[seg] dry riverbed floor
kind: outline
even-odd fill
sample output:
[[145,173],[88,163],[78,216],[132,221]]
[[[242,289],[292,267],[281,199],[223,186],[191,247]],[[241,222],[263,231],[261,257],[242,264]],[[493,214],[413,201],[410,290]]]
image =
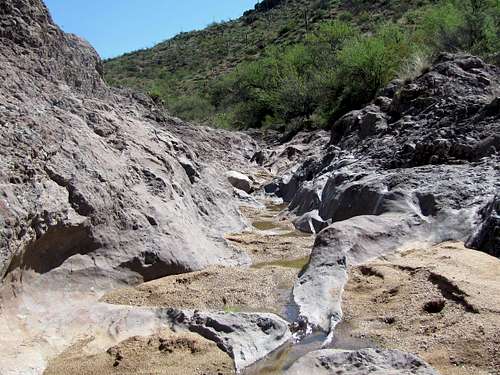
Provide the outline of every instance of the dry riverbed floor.
[[[239,251],[246,251],[252,259],[253,267],[230,267],[214,266],[202,271],[167,277],[132,287],[114,290],[104,295],[100,301],[112,304],[147,307],[164,307],[233,312],[245,311],[270,312],[283,315],[290,298],[291,290],[301,268],[307,263],[314,237],[298,233],[290,222],[278,214],[284,207],[268,203],[264,209],[241,207],[242,212],[253,226],[241,233],[233,233],[226,236],[228,243]],[[50,375],[70,373],[84,375],[97,373],[106,375],[125,374],[200,374],[215,375],[235,374],[234,366],[230,357],[218,349],[216,345],[197,335],[164,331],[156,335],[148,337],[133,337],[102,353],[96,354],[85,354],[85,340],[70,348],[50,362],[45,374]]]
[[198,335],[189,333],[173,333],[167,330],[156,335],[145,337],[133,337],[124,341],[102,353],[94,355],[85,355],[85,348],[87,341],[82,341],[67,350],[49,363],[44,375],[76,374],[81,375],[135,375],[139,374],[156,375],[175,375],[182,374],[205,375],[225,375],[234,374],[234,366],[231,358],[219,349],[216,344]]
[[[463,244],[451,242],[432,247],[417,248],[385,257],[350,269],[348,282],[343,297],[344,320],[339,327],[339,334],[345,342],[368,342],[383,348],[391,348],[416,353],[433,366],[443,375],[479,375],[500,374],[500,278],[500,261],[485,254],[464,248]],[[233,312],[245,311],[270,312],[283,315],[290,299],[291,290],[299,272],[308,260],[314,238],[298,233],[288,219],[280,213],[282,206],[269,205],[264,209],[243,207],[242,212],[254,226],[241,233],[228,234],[225,239],[239,251],[247,251],[253,262],[252,268],[214,266],[202,271],[167,277],[137,286],[111,291],[102,297],[101,302],[119,305],[178,308]],[[66,373],[115,375],[120,374],[234,374],[234,366],[230,357],[218,349],[215,344],[197,335],[186,333],[174,333],[167,330],[148,337],[133,337],[99,354],[85,354],[86,341],[78,343],[50,362],[45,374],[49,375]],[[270,368],[281,369],[280,362],[286,359],[278,358],[270,364]],[[280,373],[279,369],[265,373]]]
[[343,306],[346,323],[352,327],[352,334],[367,338],[383,347],[416,353],[434,367],[443,375],[477,375],[500,374],[500,260],[483,253],[467,249],[460,243],[445,243],[431,248],[418,248],[383,258],[350,270],[349,281],[343,296]]

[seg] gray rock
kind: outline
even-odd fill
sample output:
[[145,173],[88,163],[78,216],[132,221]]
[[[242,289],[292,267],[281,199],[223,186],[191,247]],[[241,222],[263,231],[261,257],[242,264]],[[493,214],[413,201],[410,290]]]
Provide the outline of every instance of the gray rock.
[[232,186],[249,194],[252,190],[252,181],[245,175],[241,173],[234,171],[229,171],[225,174],[228,180]]
[[332,131],[332,143],[338,143],[341,139],[345,145],[349,144],[350,147],[355,147],[355,142],[380,133],[387,129],[387,116],[378,105],[372,104],[358,111],[354,111],[347,114],[338,121],[335,124]]
[[323,220],[319,215],[317,209],[316,211],[312,211],[305,214],[298,218],[293,222],[296,229],[305,233],[315,234],[318,233],[329,225],[329,223]]
[[438,372],[420,358],[412,354],[403,352],[396,350],[385,350],[365,349],[357,351],[346,351],[330,349],[326,349],[309,353],[293,364],[291,368],[284,372],[287,375],[300,375],[304,374],[317,375],[333,375],[337,374],[350,375],[438,375]]
[[[211,264],[247,264],[248,257],[234,252],[221,238],[223,233],[243,228],[244,224],[237,210],[238,200],[234,198],[221,171],[246,166],[257,145],[248,135],[192,126],[170,116],[146,96],[126,90],[112,90],[103,82],[101,61],[91,46],[75,36],[64,33],[54,25],[45,6],[38,0],[4,0],[0,10],[0,81],[5,82],[0,89],[0,277],[16,268],[29,269],[42,273],[60,269],[73,278],[105,277],[114,281],[134,283],[176,273],[199,269]],[[72,271],[71,263],[79,261],[90,265]]]
[[405,215],[389,214],[378,216],[361,216],[344,221],[335,223],[321,232],[316,239],[309,263],[299,277],[294,287],[293,292],[294,301],[298,305],[300,318],[304,320],[310,325],[328,332],[342,319],[341,299],[343,288],[347,280],[347,268],[348,262],[354,264],[365,261],[395,250],[417,233],[416,227],[422,223],[418,221],[414,222]]
[[240,371],[262,358],[288,341],[292,336],[288,327],[288,323],[279,317],[272,314],[265,313],[259,314],[255,313],[207,313],[196,311],[183,311],[170,309],[164,312],[170,321],[173,329],[187,329],[217,343],[218,347],[230,355],[234,360],[237,371]]
[[298,216],[302,215],[308,212],[319,209],[321,202],[321,192],[323,185],[321,184],[314,184],[304,183],[300,188],[293,198],[289,205],[288,209],[293,213]]

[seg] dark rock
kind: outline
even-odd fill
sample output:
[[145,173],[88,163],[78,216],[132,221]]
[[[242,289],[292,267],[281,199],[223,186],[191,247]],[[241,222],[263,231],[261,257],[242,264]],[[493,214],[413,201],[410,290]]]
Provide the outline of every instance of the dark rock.
[[345,144],[355,146],[354,142],[358,142],[358,141],[382,132],[387,128],[387,121],[386,114],[382,112],[379,106],[375,105],[371,105],[361,110],[350,112],[337,121],[332,130],[332,137],[331,141],[333,144],[337,144],[342,141]]
[[277,192],[279,188],[279,187],[278,183],[274,182],[268,183],[268,184],[264,186],[264,191],[268,194],[272,194]]
[[299,178],[294,174],[290,174],[283,177],[279,182],[277,191],[275,192],[276,196],[283,199],[284,202],[291,202],[296,194],[299,188],[300,184]]
[[300,217],[295,220],[294,223],[296,229],[305,233],[315,234],[320,232],[330,224],[325,221],[319,216],[318,211],[313,211],[304,214]]
[[467,246],[471,248],[481,250],[496,257],[500,257],[500,196],[497,195],[480,211],[481,223],[477,231],[467,242]]
[[262,150],[258,150],[253,156],[252,155],[251,162],[254,162],[259,165],[263,165],[266,161],[268,159],[268,155],[266,151]]
[[184,157],[177,159],[185,171],[191,183],[195,183],[197,179],[201,178],[200,177],[200,176],[194,165],[191,161]]
[[298,216],[302,215],[308,212],[319,209],[321,201],[321,187],[307,184],[303,184],[293,198],[289,205],[288,209],[293,213]]

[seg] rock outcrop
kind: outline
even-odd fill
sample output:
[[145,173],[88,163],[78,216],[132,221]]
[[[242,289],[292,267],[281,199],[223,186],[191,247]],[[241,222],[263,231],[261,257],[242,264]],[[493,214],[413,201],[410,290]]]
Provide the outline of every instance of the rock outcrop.
[[0,139],[0,277],[16,269],[29,269],[42,274],[55,270],[75,277],[90,275],[131,283],[202,268],[210,264],[239,264],[249,262],[245,256],[233,252],[222,239],[222,233],[243,227],[231,187],[220,172],[247,162],[257,149],[254,141],[248,136],[189,125],[164,113],[146,96],[132,92],[112,90],[103,83],[101,61],[91,46],[76,36],[63,33],[53,24],[46,8],[39,0],[5,0],[0,7]]
[[311,216],[319,223],[333,223],[327,228],[322,230],[316,240],[310,263],[302,273],[294,289],[294,297],[304,321],[328,331],[342,317],[341,296],[348,266],[362,263],[415,242],[423,241],[432,244],[448,240],[466,241],[471,247],[493,254],[498,254],[498,193],[500,189],[500,113],[499,109],[500,69],[472,56],[442,54],[428,72],[409,83],[392,82],[371,105],[346,115],[333,126],[329,144],[315,144],[303,162],[291,165],[281,178],[268,185],[268,190],[290,203],[290,212],[298,216],[297,228],[311,232]]

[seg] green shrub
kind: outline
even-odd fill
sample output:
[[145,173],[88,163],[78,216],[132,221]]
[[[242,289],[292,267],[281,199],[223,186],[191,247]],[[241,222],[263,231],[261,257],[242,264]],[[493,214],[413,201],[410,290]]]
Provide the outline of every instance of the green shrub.
[[486,56],[497,51],[500,46],[500,6],[497,0],[446,0],[437,5],[427,7],[420,11],[411,14],[415,17],[413,21],[416,26],[415,39],[421,46],[435,52],[444,51],[467,51],[479,55]]
[[175,115],[189,121],[195,121],[193,120],[204,122],[208,121],[214,113],[214,109],[209,100],[200,96],[196,95],[190,96],[182,96],[175,99],[170,99],[167,105],[171,112]]

